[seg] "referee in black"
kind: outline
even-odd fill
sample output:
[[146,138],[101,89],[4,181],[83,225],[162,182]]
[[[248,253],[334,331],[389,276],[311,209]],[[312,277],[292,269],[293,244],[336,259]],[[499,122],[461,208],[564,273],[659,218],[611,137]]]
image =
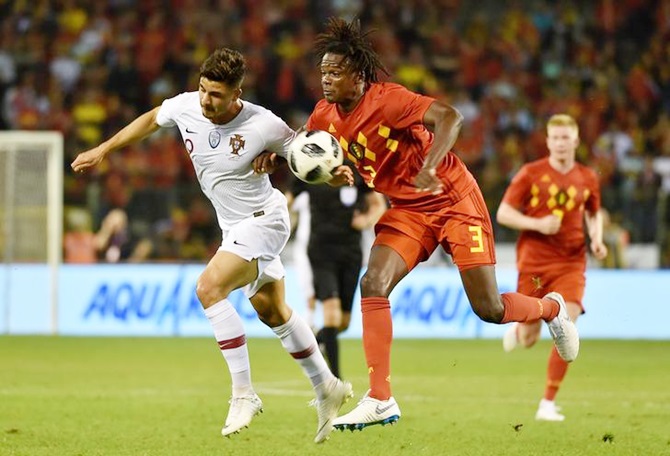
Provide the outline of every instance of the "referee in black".
[[338,334],[349,328],[354,295],[362,266],[363,256],[361,242],[363,230],[373,227],[386,209],[386,201],[383,196],[369,188],[355,172],[355,185],[336,188],[326,185],[308,185],[296,179],[291,192],[296,196],[303,191],[309,192],[311,219],[308,255],[313,274],[315,298],[323,304],[323,328],[318,331],[316,337],[334,375],[340,378]]

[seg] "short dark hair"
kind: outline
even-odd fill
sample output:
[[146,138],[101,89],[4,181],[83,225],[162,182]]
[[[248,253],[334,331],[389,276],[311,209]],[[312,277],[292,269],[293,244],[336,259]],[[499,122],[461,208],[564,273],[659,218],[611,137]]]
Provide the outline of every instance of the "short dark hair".
[[358,18],[347,23],[343,18],[331,17],[327,22],[325,31],[317,36],[314,48],[314,52],[320,63],[326,53],[331,53],[344,56],[346,64],[352,71],[362,73],[366,83],[378,82],[378,71],[389,74],[368,39],[370,32],[362,33]]
[[244,78],[246,70],[246,61],[242,54],[238,51],[227,48],[221,48],[213,52],[203,63],[200,68],[200,77],[204,77],[213,81],[221,82],[231,87],[239,88]]

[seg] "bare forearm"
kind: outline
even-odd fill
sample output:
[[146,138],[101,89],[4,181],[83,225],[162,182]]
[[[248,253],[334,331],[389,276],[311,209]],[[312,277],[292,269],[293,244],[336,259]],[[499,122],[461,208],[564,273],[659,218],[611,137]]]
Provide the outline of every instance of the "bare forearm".
[[438,194],[443,192],[445,183],[437,176],[437,168],[454,145],[458,137],[462,123],[463,116],[454,108],[438,101],[433,101],[425,113],[423,119],[423,125],[428,129],[434,133],[434,137],[433,142],[428,152],[424,158],[424,162],[414,179],[414,185],[420,191],[429,192],[433,194]]
[[140,140],[160,128],[156,121],[156,118],[159,108],[154,109],[141,115],[109,139],[98,146],[84,152],[79,153],[75,159],[71,164],[72,169],[76,172],[83,172],[96,166],[103,161],[106,156],[111,152]]
[[530,230],[537,231],[537,219],[533,217],[527,216],[506,203],[501,203],[496,215],[497,222],[502,225],[515,230]]
[[497,219],[498,223],[511,229],[522,231],[537,231],[536,226],[537,219],[533,217],[526,216],[522,214],[510,217],[498,216]]
[[434,126],[434,141],[425,159],[424,167],[431,169],[435,169],[454,145],[459,135],[463,119],[462,115],[454,108],[447,106],[444,113],[444,117]]
[[380,194],[376,192],[372,192],[368,198],[368,209],[367,213],[369,222],[368,225],[370,227],[374,226],[379,220],[386,210],[387,206],[385,198]]
[[587,213],[585,216],[585,220],[590,239],[595,242],[602,243],[603,237],[603,225],[602,216],[600,212],[596,212],[595,214],[591,214]]
[[106,154],[110,152],[124,147],[134,143],[146,137],[160,128],[156,121],[157,111],[158,113],[158,107],[141,115],[99,146]]
[[366,212],[362,212],[355,211],[352,220],[351,226],[355,229],[361,231],[373,227],[379,220],[385,211],[386,209],[386,200],[382,195],[376,192],[371,192],[366,196],[367,208]]

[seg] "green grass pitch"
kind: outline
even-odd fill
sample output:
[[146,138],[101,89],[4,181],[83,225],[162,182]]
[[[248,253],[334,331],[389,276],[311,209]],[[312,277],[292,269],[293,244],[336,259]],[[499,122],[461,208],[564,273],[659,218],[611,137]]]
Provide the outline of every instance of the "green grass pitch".
[[[4,456],[105,455],[199,455],[336,455],[340,456],[459,455],[670,455],[670,341],[621,341],[583,340],[579,359],[573,365],[557,399],[568,419],[562,423],[538,423],[532,418],[544,387],[545,366],[550,343],[544,340],[533,349],[504,354],[498,340],[395,340],[393,352],[393,386],[404,416],[396,426],[376,426],[357,433],[335,431],[323,446],[312,443],[316,428],[316,411],[306,406],[312,395],[307,379],[275,339],[254,339],[249,341],[255,387],[264,401],[265,412],[254,420],[250,428],[228,440],[219,433],[227,411],[230,383],[226,366],[212,338],[92,338],[4,336],[0,338],[0,454]],[[353,383],[357,398],[366,391],[367,378],[360,340],[342,340],[343,375]],[[356,404],[353,399],[342,409],[346,412]]]

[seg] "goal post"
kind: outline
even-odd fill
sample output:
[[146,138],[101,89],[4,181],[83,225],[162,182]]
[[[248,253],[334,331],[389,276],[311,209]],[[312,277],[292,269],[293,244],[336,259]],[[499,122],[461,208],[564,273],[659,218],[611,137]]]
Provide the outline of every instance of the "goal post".
[[23,265],[44,265],[46,269],[45,280],[36,279],[35,287],[43,286],[48,300],[50,330],[54,335],[57,331],[59,266],[62,260],[63,210],[63,137],[60,132],[46,131],[1,131],[0,137],[0,258],[4,272],[0,277],[0,308],[3,313],[0,319],[4,323],[0,329],[0,333],[13,333],[13,309],[32,304],[16,302],[20,294],[13,279],[13,271]]

